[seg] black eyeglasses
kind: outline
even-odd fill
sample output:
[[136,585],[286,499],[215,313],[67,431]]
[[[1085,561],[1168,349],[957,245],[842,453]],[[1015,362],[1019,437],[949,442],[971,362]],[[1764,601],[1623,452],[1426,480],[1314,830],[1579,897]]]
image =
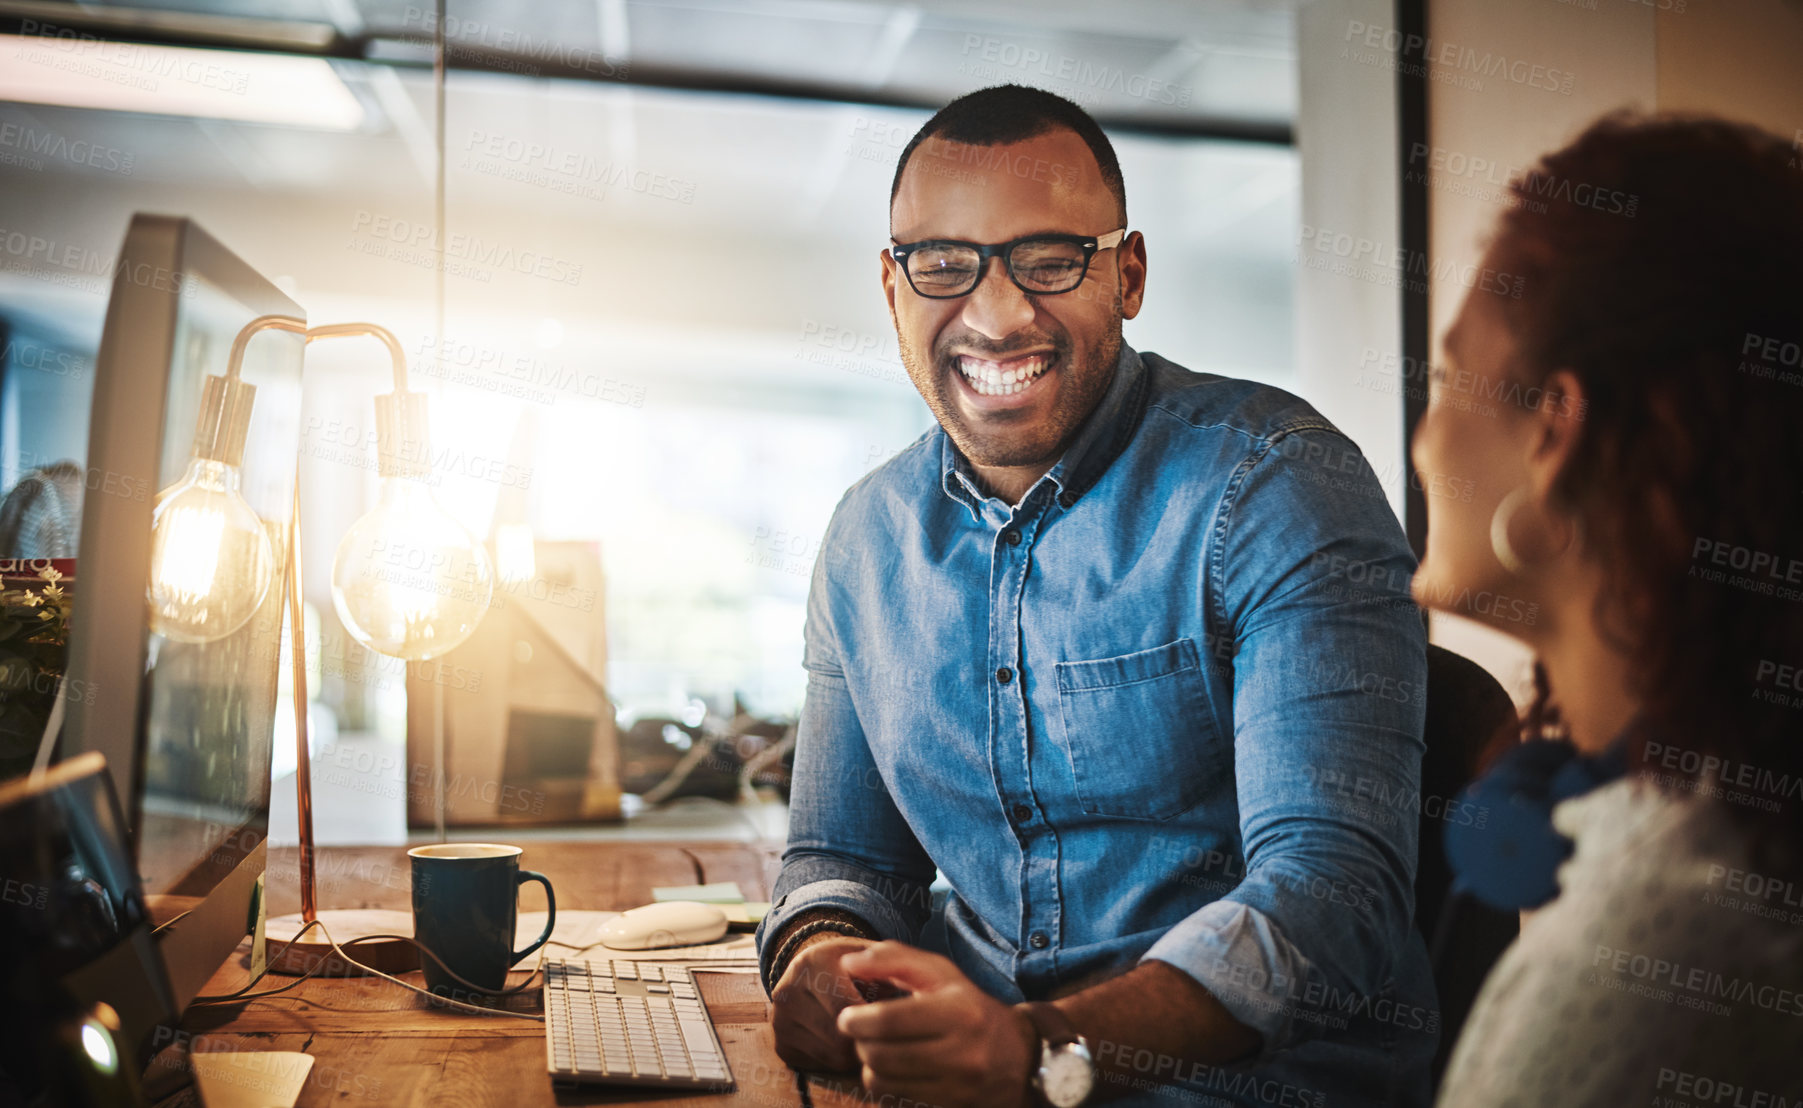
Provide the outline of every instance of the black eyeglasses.
[[1037,296],[1071,292],[1082,283],[1094,253],[1119,246],[1127,231],[1123,228],[1098,236],[1040,234],[992,245],[952,240],[929,240],[892,246],[890,252],[915,292],[922,297],[938,299],[956,298],[971,293],[983,277],[989,258],[1001,256],[1012,281],[1023,291]]

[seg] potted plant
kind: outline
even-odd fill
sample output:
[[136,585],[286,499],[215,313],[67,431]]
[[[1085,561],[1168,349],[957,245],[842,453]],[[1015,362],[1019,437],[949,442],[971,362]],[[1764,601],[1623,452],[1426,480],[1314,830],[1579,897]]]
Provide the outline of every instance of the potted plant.
[[29,772],[61,686],[66,664],[71,601],[62,573],[46,562],[38,562],[34,574],[0,572],[0,781]]

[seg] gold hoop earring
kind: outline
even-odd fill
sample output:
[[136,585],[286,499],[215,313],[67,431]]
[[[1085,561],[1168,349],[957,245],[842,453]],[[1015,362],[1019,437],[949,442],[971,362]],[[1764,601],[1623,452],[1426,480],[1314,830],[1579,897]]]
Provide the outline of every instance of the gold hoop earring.
[[1508,493],[1498,504],[1492,516],[1490,527],[1490,541],[1495,555],[1507,572],[1521,576],[1528,568],[1515,549],[1509,537],[1509,525],[1515,513],[1526,502],[1527,486],[1519,486]]
[[[1511,490],[1498,504],[1493,514],[1490,527],[1490,540],[1494,555],[1507,571],[1518,576],[1525,575],[1532,564],[1515,549],[1509,535],[1509,527],[1516,513],[1527,503],[1529,488],[1524,485]],[[1576,540],[1577,524],[1573,522],[1563,545],[1550,556],[1555,557],[1569,549]]]

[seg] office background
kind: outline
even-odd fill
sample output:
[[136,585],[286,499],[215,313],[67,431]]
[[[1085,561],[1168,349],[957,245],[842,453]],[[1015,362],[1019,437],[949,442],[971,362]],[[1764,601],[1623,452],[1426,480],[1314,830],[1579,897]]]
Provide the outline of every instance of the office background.
[[[0,131],[0,307],[6,324],[0,480],[85,450],[85,413],[114,251],[134,210],[190,215],[321,319],[375,319],[398,333],[433,404],[437,495],[478,536],[523,523],[539,541],[592,543],[606,577],[598,596],[568,588],[562,602],[605,614],[607,685],[622,721],[734,709],[781,717],[799,707],[801,611],[819,536],[841,491],[931,425],[901,367],[876,280],[894,157],[931,108],[966,90],[1008,80],[1040,85],[1078,100],[1109,125],[1126,171],[1131,225],[1149,238],[1150,292],[1126,339],[1197,370],[1261,379],[1303,394],[1361,444],[1399,513],[1411,516],[1405,432],[1434,342],[1464,290],[1457,278],[1411,279],[1409,258],[1444,259],[1449,273],[1474,260],[1495,207],[1478,179],[1409,180],[1410,166],[1447,154],[1518,167],[1610,107],[1712,108],[1803,135],[1798,7],[1787,0],[1531,3],[1240,0],[1028,3],[575,0],[432,4],[368,0],[300,0],[260,6],[197,1],[138,5],[1,4]],[[328,592],[334,544],[375,494],[373,398],[386,370],[367,349],[323,347],[308,358],[301,478],[317,743],[398,750],[406,727],[406,670],[365,652],[337,628]],[[1549,86],[1452,62],[1411,78],[1400,38],[1416,30],[1558,75]],[[1520,692],[1521,654],[1468,624],[1436,617],[1435,638],[1477,658]],[[398,799],[373,822],[321,823],[323,839],[404,834]],[[1370,244],[1377,266],[1340,266],[1340,240]],[[290,732],[276,736],[277,776],[292,772]],[[193,56],[151,51],[233,49],[196,69]],[[433,37],[443,30],[449,72],[434,74]]]
[[[7,41],[9,98],[59,99],[44,89],[94,66],[110,77],[113,111],[22,101],[0,106],[6,228],[55,245],[10,252],[0,291],[11,334],[8,387],[31,393],[24,424],[0,429],[0,480],[85,449],[86,373],[24,368],[92,364],[106,300],[108,261],[133,210],[190,214],[320,319],[376,319],[402,337],[417,385],[432,393],[437,495],[479,537],[521,522],[540,540],[598,543],[606,595],[570,590],[567,600],[606,614],[608,686],[622,718],[685,715],[696,701],[781,716],[799,708],[801,611],[819,536],[842,490],[930,427],[931,417],[903,373],[877,280],[894,158],[934,105],[972,88],[1012,80],[1044,82],[1115,122],[1135,226],[1149,237],[1155,281],[1127,340],[1203,370],[1290,385],[1298,157],[1287,139],[1295,109],[1293,14],[1282,7],[1055,4],[966,10],[956,5],[603,3],[450,4],[444,24],[450,70],[440,90],[431,67],[432,5],[297,3],[253,21],[229,4],[150,33],[173,43],[239,32],[279,45],[291,19],[367,60],[250,52],[215,56],[230,73],[188,81],[204,115],[160,115],[181,76],[93,42],[83,24],[40,16]],[[328,593],[333,547],[375,492],[372,395],[387,388],[380,360],[354,345],[310,353],[301,475],[305,578],[318,658],[316,744],[367,732],[398,745],[406,722],[404,668],[368,655],[337,628]],[[435,213],[440,121],[444,146],[442,239]]]

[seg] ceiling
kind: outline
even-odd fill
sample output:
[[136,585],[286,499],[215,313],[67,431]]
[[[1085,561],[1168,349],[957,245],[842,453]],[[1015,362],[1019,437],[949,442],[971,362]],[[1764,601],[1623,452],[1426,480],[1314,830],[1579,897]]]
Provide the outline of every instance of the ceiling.
[[[454,68],[445,90],[446,229],[582,266],[581,282],[446,280],[445,328],[489,326],[484,343],[529,349],[544,318],[563,319],[570,349],[644,349],[668,371],[706,376],[726,364],[755,367],[760,399],[775,400],[763,382],[787,382],[796,398],[828,391],[911,396],[888,352],[849,368],[808,362],[827,328],[893,342],[875,276],[890,174],[900,148],[934,103],[1010,78],[1065,92],[1114,124],[1134,225],[1148,233],[1155,281],[1128,340],[1196,367],[1283,381],[1290,367],[1289,289],[1297,165],[1293,149],[1276,142],[1188,141],[1176,136],[1227,126],[1288,132],[1296,95],[1292,5],[1231,0],[1205,2],[887,4],[822,1],[450,0],[446,31],[484,53],[485,73]],[[378,315],[397,329],[433,330],[431,269],[367,251],[372,221],[431,226],[437,163],[433,74],[401,55],[431,29],[426,0],[268,0],[255,4],[187,0],[129,7],[140,17],[202,13],[176,37],[189,42],[223,19],[236,37],[308,24],[365,113],[351,133],[213,119],[0,102],[0,225],[108,257],[135,209],[190,214],[265,274],[280,276],[311,313]],[[31,259],[0,259],[0,308],[91,351],[105,303],[105,282],[73,282]],[[4,127],[17,134],[61,136],[107,152],[112,165],[52,157],[8,164]],[[682,191],[675,199],[542,170],[563,156],[607,174],[655,174]],[[607,79],[533,78],[532,66],[583,70],[585,57],[626,71]],[[768,250],[781,274],[747,282],[737,259]],[[31,11],[68,8],[67,18],[120,17],[120,7],[38,3]],[[504,148],[541,147],[546,158],[514,160],[485,153],[497,136]],[[826,100],[774,87],[777,79],[838,92]],[[1128,90],[1180,90],[1185,105]],[[519,55],[512,67],[492,55],[503,47]],[[481,11],[481,23],[452,22],[464,11]],[[661,88],[638,84],[644,73],[662,74]],[[392,62],[342,60],[346,51]]]
[[[1015,81],[1042,85],[1076,100],[1109,125],[1215,129],[1282,138],[1295,112],[1294,10],[1297,0],[1115,0],[1102,5],[1071,0],[881,3],[863,0],[447,0],[444,30],[453,67],[493,67],[527,75],[582,75],[592,79],[832,93],[838,99],[920,106],[936,105],[976,86]],[[200,43],[215,35],[311,43],[310,48],[342,57],[427,62],[437,21],[431,0],[128,0],[110,5],[30,0],[0,7],[79,27],[138,27],[140,37]]]
[[[626,597],[678,595],[690,606],[628,620],[619,658],[653,658],[643,631],[688,626],[709,651],[741,650],[792,679],[806,573],[758,570],[760,631],[708,632],[731,606],[708,607],[722,549],[736,566],[751,527],[815,534],[846,485],[915,438],[932,418],[904,373],[878,278],[895,157],[934,107],[973,88],[1010,81],[1041,85],[1084,104],[1110,129],[1127,183],[1129,223],[1146,236],[1150,273],[1143,313],[1125,326],[1126,341],[1196,369],[1291,385],[1293,290],[1300,164],[1290,144],[1297,84],[1293,4],[1226,0],[1007,3],[671,0],[451,0],[448,14],[482,13],[458,28],[440,115],[424,0],[266,0],[119,6],[0,0],[0,32],[26,17],[131,41],[272,50],[282,41],[323,57],[363,111],[350,131],[173,114],[156,95],[139,111],[0,101],[0,320],[92,363],[110,293],[110,267],[134,211],[187,215],[296,300],[314,321],[375,320],[401,337],[415,385],[433,394],[434,436],[476,452],[503,449],[532,429],[536,526],[548,537],[611,542],[610,576]],[[364,452],[340,447],[367,438],[372,395],[387,387],[373,345],[342,343],[307,355],[308,580],[327,581],[333,540],[366,504]],[[467,525],[483,531],[501,494],[496,483],[463,479],[449,499]],[[68,379],[17,372],[57,411],[83,403]],[[432,248],[442,163],[446,257],[461,268],[439,279]],[[483,259],[507,252],[550,260],[550,279]]]

